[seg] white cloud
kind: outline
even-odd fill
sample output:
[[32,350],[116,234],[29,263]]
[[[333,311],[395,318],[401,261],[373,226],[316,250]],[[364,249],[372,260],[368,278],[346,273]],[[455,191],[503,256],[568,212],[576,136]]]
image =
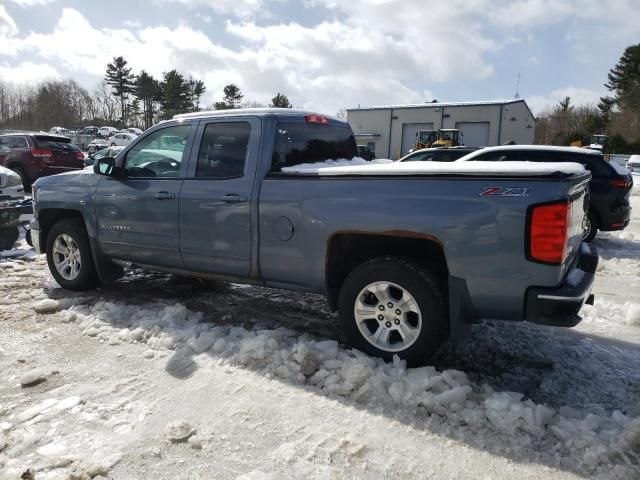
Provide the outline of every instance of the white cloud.
[[0,5],[0,37],[17,35],[18,31],[18,28],[13,18],[9,15],[4,6]]
[[55,2],[57,0],[5,0],[16,5],[23,7],[29,7],[38,5],[42,5]]
[[0,78],[17,84],[22,83],[36,83],[43,80],[50,79],[60,78],[59,72],[49,65],[45,63],[22,62],[16,66],[12,66],[0,64]]
[[551,108],[566,97],[570,97],[573,105],[597,105],[601,97],[605,95],[605,91],[598,91],[572,86],[554,90],[545,95],[540,95],[530,96],[526,98],[527,103],[536,116],[545,110]]
[[262,10],[263,4],[263,0],[154,0],[155,3],[179,3],[190,8],[194,8],[207,7],[219,14],[234,16],[244,18],[251,17]]

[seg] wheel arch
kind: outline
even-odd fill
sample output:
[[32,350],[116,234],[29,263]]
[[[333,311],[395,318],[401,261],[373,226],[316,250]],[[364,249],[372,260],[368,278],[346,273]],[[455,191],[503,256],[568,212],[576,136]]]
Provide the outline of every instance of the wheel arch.
[[463,278],[451,276],[443,243],[436,236],[408,231],[391,231],[382,233],[338,232],[331,236],[327,244],[325,281],[328,302],[331,309],[336,310],[341,286],[349,273],[358,266],[376,257],[389,256],[403,257],[415,261],[420,265],[431,270],[442,284],[445,301],[448,307],[450,341],[458,342],[467,337],[472,323],[477,322],[478,316],[471,299],[466,280]]
[[94,264],[99,281],[104,284],[112,282],[119,278],[123,275],[123,268],[110,261],[101,254],[97,239],[90,235],[84,216],[79,210],[72,209],[48,208],[38,211],[39,238],[42,252],[46,253],[47,238],[53,225],[63,219],[74,219],[81,222],[86,231]]
[[400,256],[413,259],[422,265],[428,267],[446,283],[448,268],[443,245],[435,236],[407,231],[392,231],[379,233],[357,232],[338,232],[332,235],[327,244],[325,279],[328,301],[332,310],[337,309],[337,300],[341,285],[349,273],[358,266],[374,258],[384,256]]

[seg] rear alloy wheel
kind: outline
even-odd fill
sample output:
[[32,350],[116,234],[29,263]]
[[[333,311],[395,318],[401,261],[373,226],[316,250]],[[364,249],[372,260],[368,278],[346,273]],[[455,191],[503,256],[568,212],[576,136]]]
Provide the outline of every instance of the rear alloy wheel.
[[598,229],[597,222],[593,213],[590,211],[583,217],[583,241],[590,243],[595,237]]
[[359,266],[347,277],[341,288],[338,305],[340,318],[347,338],[356,348],[369,354],[391,360],[395,354],[412,365],[421,365],[434,355],[448,338],[448,316],[440,280],[428,270],[409,259],[398,257],[375,258]]
[[51,229],[47,237],[47,245],[46,250],[48,266],[55,280],[64,288],[75,290],[85,290],[93,288],[97,283],[97,277],[87,235],[84,226],[79,220],[66,219],[58,222]]
[[394,283],[378,281],[368,285],[361,290],[356,299],[354,309],[354,318],[361,335],[373,346],[385,352],[393,353],[407,349],[416,342],[422,327],[422,315],[419,307],[413,296],[402,287]]

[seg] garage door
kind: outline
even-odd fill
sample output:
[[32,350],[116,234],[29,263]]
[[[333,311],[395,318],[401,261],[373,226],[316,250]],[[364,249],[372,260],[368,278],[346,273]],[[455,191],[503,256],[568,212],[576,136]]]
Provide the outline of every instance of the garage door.
[[489,134],[490,122],[457,122],[456,127],[462,134],[462,143],[467,146],[476,147],[489,146]]
[[401,156],[406,155],[413,147],[415,143],[416,133],[421,130],[433,130],[433,123],[412,123],[408,124],[403,124],[402,133],[402,141]]

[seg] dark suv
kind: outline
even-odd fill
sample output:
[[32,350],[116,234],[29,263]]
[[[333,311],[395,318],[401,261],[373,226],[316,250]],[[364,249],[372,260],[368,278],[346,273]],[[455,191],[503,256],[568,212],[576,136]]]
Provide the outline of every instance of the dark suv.
[[622,230],[629,224],[631,211],[629,199],[633,182],[631,174],[627,169],[614,163],[607,162],[601,152],[594,150],[566,147],[538,146],[521,146],[486,147],[462,158],[458,161],[522,161],[545,162],[578,162],[591,172],[592,178],[589,184],[590,190],[590,205],[588,214],[585,218],[584,240],[590,241],[595,237],[597,230],[606,231]]
[[46,134],[32,133],[0,135],[0,164],[18,173],[21,177],[25,191],[30,192],[32,182],[41,177],[84,168],[84,155],[78,147],[71,143],[70,138]]

